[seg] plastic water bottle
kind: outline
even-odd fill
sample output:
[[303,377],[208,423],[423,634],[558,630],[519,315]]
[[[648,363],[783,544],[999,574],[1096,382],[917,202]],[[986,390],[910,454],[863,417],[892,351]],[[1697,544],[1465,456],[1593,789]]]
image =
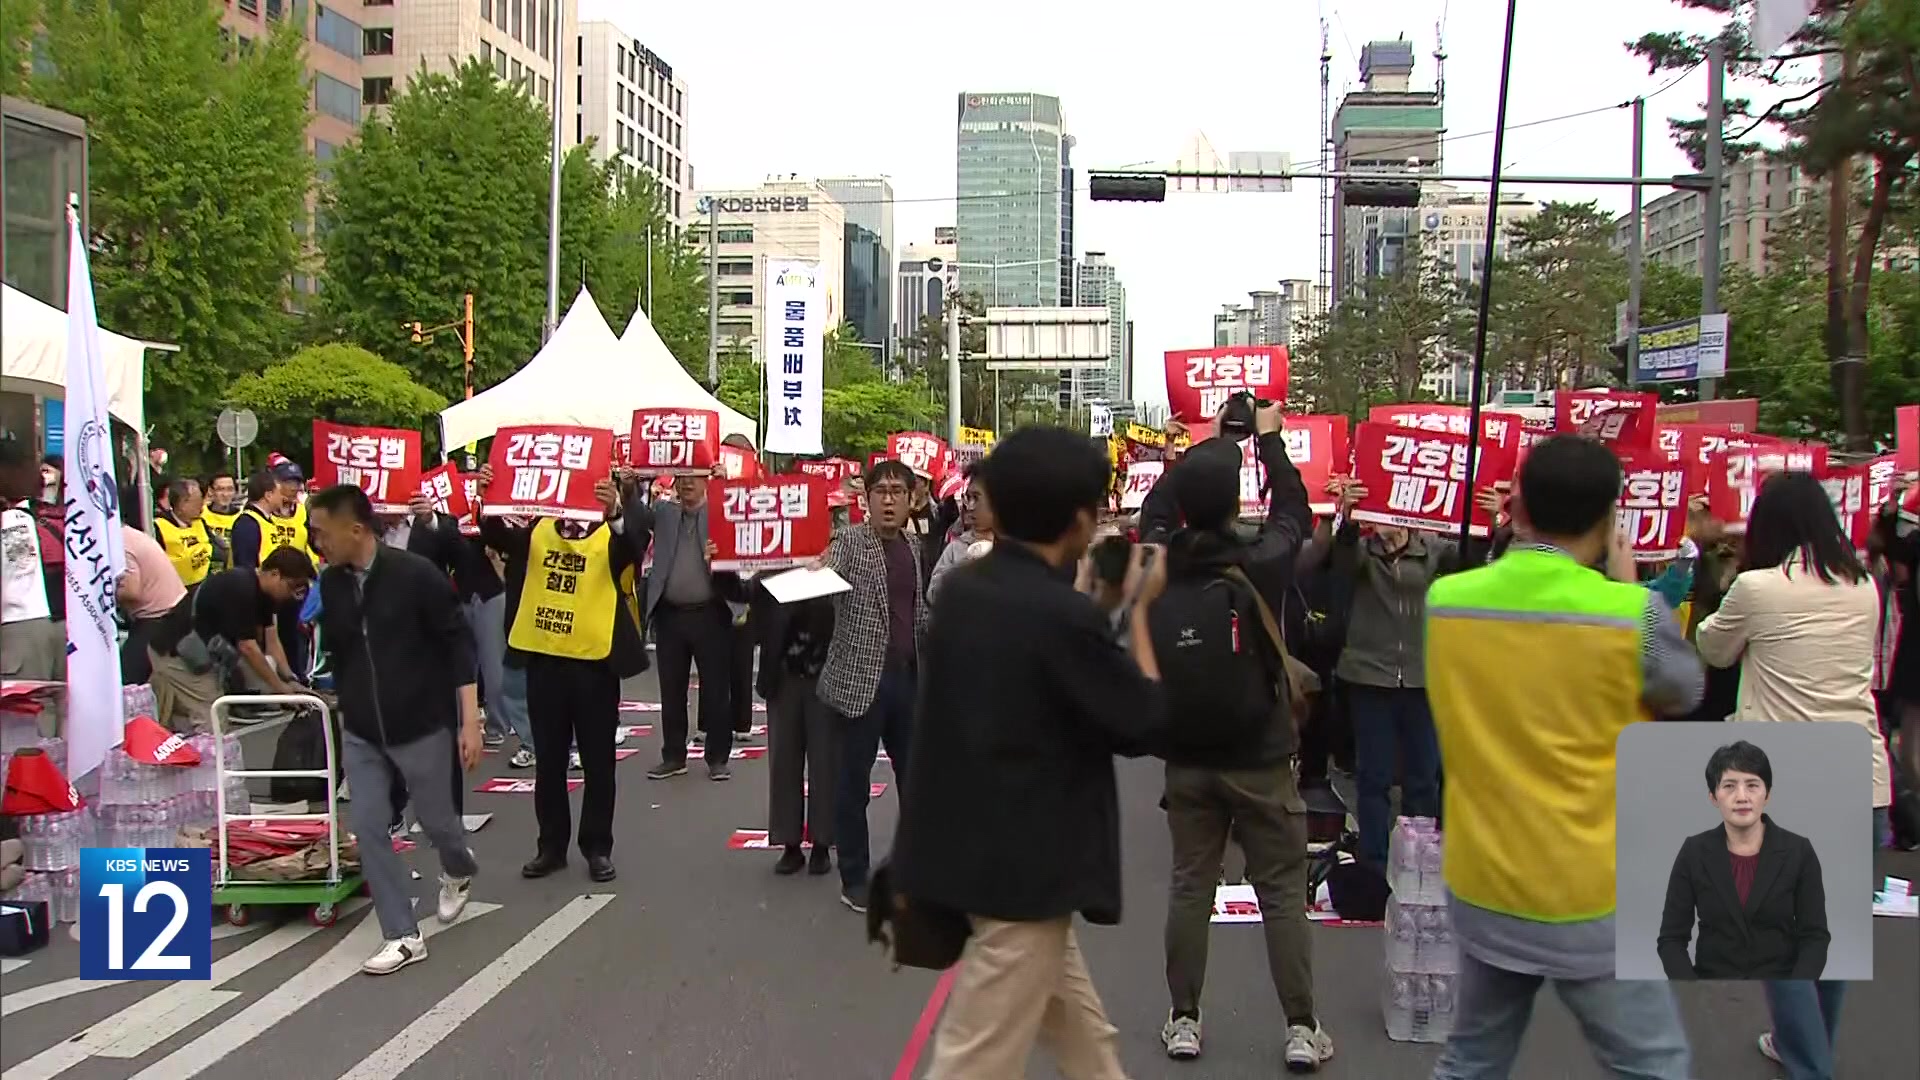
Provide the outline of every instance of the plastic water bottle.
[[46,876],[50,879],[52,916],[57,923],[78,923],[80,916],[81,902],[79,872],[77,868],[51,872]]

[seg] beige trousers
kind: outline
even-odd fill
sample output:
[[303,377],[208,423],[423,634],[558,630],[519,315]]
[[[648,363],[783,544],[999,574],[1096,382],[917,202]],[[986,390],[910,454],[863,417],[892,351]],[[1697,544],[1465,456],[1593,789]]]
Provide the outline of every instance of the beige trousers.
[[1069,918],[1038,922],[1007,922],[972,916],[972,934],[961,957],[951,996],[937,1030],[932,1061],[926,1080],[1022,1080],[1035,1040],[1045,1045],[1065,1080],[1127,1080],[1116,1050],[1116,1029],[1109,1024],[1088,973]]

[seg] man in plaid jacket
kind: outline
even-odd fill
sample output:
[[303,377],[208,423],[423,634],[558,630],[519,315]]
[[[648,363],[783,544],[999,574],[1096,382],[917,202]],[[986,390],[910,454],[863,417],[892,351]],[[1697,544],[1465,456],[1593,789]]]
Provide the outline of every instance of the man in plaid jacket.
[[924,566],[916,537],[905,531],[915,476],[904,463],[887,459],[872,466],[864,478],[865,521],[836,533],[822,562],[853,586],[835,597],[835,629],[819,684],[818,697],[839,715],[841,756],[835,834],[842,884],[842,902],[856,912],[865,913],[868,893],[869,851],[867,816],[872,768],[882,742],[889,753],[896,791],[906,770],[916,691],[918,645],[926,626]]

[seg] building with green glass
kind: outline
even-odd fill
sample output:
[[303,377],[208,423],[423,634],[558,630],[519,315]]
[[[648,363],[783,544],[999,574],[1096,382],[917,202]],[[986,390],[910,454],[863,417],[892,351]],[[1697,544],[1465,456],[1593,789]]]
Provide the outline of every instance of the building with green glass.
[[956,236],[959,289],[979,294],[989,306],[1045,307],[1071,305],[1074,279],[1071,231],[1072,190],[1070,157],[1071,139],[1065,132],[1059,98],[1035,93],[962,93],[958,95]]

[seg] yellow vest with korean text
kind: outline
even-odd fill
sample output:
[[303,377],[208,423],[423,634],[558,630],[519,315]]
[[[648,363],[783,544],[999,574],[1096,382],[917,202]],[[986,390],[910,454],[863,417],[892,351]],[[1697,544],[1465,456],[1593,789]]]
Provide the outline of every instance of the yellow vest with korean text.
[[226,548],[226,553],[218,569],[231,569],[231,530],[240,515],[239,512],[221,513],[206,509],[199,520],[211,536],[219,540]]
[[610,571],[611,530],[602,525],[578,541],[561,537],[552,519],[541,519],[531,530],[526,571],[508,643],[520,651],[570,659],[601,660],[611,655],[616,622],[623,596]]
[[155,527],[169,560],[180,576],[183,584],[190,588],[204,580],[210,571],[214,552],[211,536],[205,524],[200,520],[184,525],[176,524],[170,517],[161,516],[154,519]]
[[1426,684],[1446,770],[1444,875],[1451,892],[1468,903],[1498,913],[1549,923],[1589,921],[1610,915],[1615,907],[1615,745],[1625,727],[1650,718],[1643,702],[1643,621],[1649,593],[1638,585],[1615,582],[1561,553],[1519,547],[1488,566],[1435,580],[1427,597]]

